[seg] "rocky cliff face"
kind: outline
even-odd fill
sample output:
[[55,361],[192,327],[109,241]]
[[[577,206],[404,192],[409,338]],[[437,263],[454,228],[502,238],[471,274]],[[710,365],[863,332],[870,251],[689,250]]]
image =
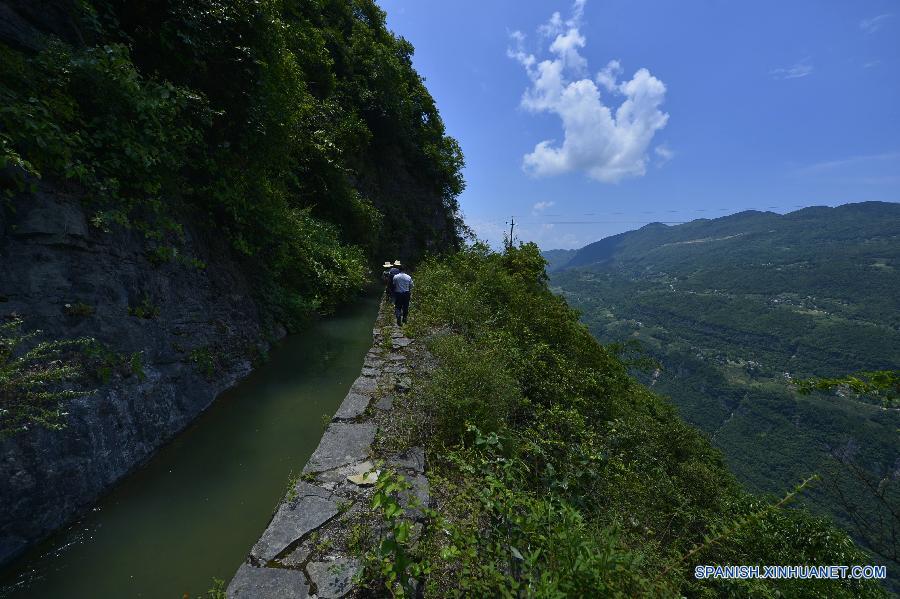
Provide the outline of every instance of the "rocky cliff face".
[[[35,193],[15,199],[11,209],[0,209],[0,320],[15,314],[23,318],[27,330],[41,329],[45,340],[91,336],[122,356],[140,352],[143,375],[119,373],[92,395],[70,403],[68,427],[60,431],[33,429],[0,442],[0,564],[9,560],[33,542],[62,525],[94,501],[117,480],[144,461],[195,418],[224,390],[249,371],[261,336],[259,311],[251,298],[250,284],[230,255],[224,240],[209,239],[187,225],[182,253],[207,263],[203,270],[177,263],[155,264],[148,259],[142,234],[131,231],[103,233],[89,225],[84,210],[75,199],[44,185]],[[138,305],[153,306],[157,316],[147,318],[130,315],[128,309]],[[66,305],[87,305],[89,314],[75,315]]]

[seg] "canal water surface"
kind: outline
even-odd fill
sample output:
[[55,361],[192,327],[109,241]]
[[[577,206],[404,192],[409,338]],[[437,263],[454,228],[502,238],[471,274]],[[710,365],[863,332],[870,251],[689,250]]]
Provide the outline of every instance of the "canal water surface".
[[318,443],[325,425],[358,375],[371,341],[378,299],[369,297],[296,335],[289,336],[270,352],[269,360],[220,398],[183,433],[159,452],[148,464],[126,478],[86,516],[25,555],[0,574],[0,598],[165,598],[202,597],[216,578],[229,580],[265,527],[286,488],[292,472],[298,474]]

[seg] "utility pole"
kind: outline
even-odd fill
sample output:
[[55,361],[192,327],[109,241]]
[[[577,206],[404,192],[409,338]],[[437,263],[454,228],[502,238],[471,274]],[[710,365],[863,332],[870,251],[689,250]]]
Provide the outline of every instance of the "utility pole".
[[515,222],[514,220],[514,216],[512,216],[511,219],[510,223],[509,248],[511,249],[513,246],[513,235]]

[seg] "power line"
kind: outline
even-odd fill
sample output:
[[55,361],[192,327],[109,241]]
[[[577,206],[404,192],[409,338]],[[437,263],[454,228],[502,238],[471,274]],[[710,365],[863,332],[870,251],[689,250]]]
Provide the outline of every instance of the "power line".
[[[748,207],[742,208],[730,207],[677,210],[671,209],[663,211],[641,211],[640,214],[649,216],[644,220],[582,220],[578,217],[587,216],[624,215],[628,213],[622,211],[602,212],[588,212],[570,215],[565,215],[557,213],[534,214],[530,216],[554,217],[566,220],[519,220],[518,225],[539,225],[543,224],[560,225],[584,225],[607,224],[647,224],[653,222],[657,222],[668,225],[685,224],[699,219],[685,220],[660,220],[652,218],[653,215],[658,215],[678,213],[687,213],[726,212],[781,210],[787,211],[791,208],[804,208],[804,205],[794,205],[789,207],[770,206],[766,207]],[[509,220],[504,223],[511,225]]]
[[694,221],[649,221],[645,220],[635,221],[601,221],[598,220],[594,221],[519,221],[518,224],[543,224],[566,225],[599,224],[645,224],[651,222],[657,222],[663,224],[684,224]]
[[[688,220],[668,220],[614,221],[600,220],[582,221],[577,219],[584,216],[627,215],[627,212],[619,211],[609,212],[589,212],[566,215],[558,213],[543,213],[537,214],[533,213],[528,216],[537,217],[552,217],[572,220],[556,221],[540,221],[536,223],[532,221],[520,221],[519,224],[633,224],[645,222],[660,222],[666,224],[683,224],[692,221]],[[782,207],[777,206],[759,207],[746,207],[742,208],[732,207],[711,207],[696,209],[674,209],[651,211],[639,211],[632,214],[651,215],[658,215],[678,213],[688,214],[719,211],[724,212],[730,211],[735,213],[745,211],[787,210],[808,207],[803,205],[793,205]],[[507,220],[505,224],[511,224]]]

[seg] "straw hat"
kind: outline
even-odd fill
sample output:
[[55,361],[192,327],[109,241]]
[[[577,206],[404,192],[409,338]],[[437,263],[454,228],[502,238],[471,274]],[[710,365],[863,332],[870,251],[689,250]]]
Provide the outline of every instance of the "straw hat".
[[383,265],[383,268],[390,268],[392,265],[390,261],[386,261]]
[[399,267],[400,265],[401,267],[401,262],[399,260],[395,260],[393,264],[393,266]]

